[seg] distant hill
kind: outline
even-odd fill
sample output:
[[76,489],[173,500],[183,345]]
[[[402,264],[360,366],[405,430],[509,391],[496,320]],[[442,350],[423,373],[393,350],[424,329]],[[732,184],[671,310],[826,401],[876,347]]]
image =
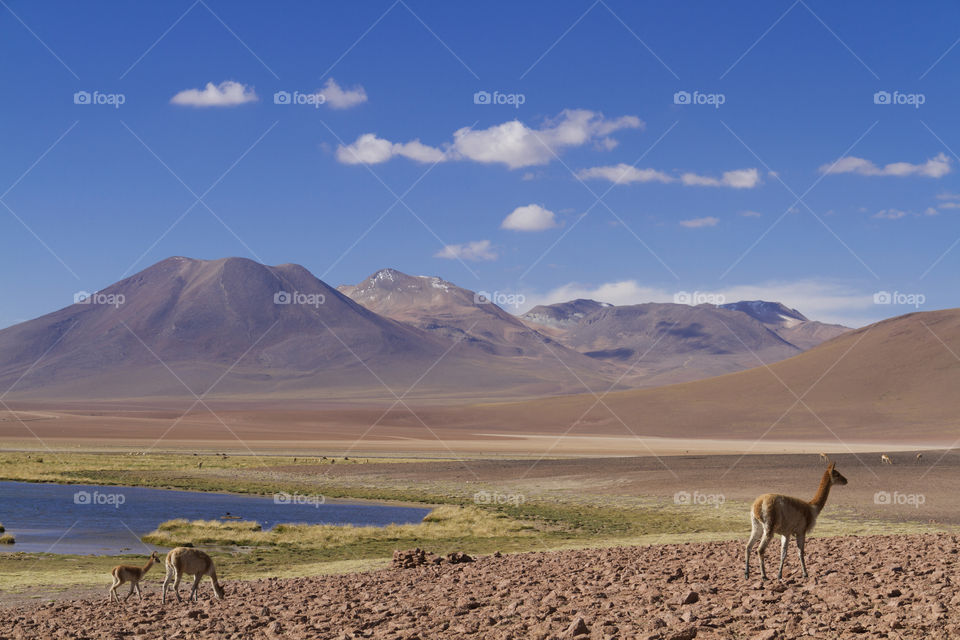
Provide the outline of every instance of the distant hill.
[[810,320],[795,309],[790,309],[779,302],[755,301],[743,301],[721,305],[725,308],[744,312],[763,323],[785,340],[804,350],[849,331],[850,327],[834,324],[828,324]]
[[441,412],[428,418],[448,421],[451,425],[507,432],[522,415],[529,433],[548,432],[557,424],[578,422],[569,435],[625,433],[624,423],[633,434],[646,436],[837,441],[835,451],[845,451],[845,439],[876,442],[928,442],[950,447],[960,435],[960,367],[960,309],[906,314],[849,332],[798,355],[770,365],[698,381],[655,388],[609,393],[600,407],[590,394],[475,407],[461,418]]
[[720,306],[659,303],[619,306],[582,299],[568,302],[535,307],[521,317],[530,327],[539,328],[567,346],[591,357],[629,367],[626,379],[634,386],[654,386],[694,380],[737,371],[782,360],[844,332],[848,328],[811,321],[797,311],[775,302],[747,301]]

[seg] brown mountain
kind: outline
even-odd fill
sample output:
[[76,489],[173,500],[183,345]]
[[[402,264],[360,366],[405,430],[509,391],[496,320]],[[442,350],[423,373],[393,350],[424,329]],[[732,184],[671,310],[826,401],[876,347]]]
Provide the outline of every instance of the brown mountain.
[[[532,395],[583,390],[576,374],[557,366],[557,358],[499,357],[496,349],[509,347],[514,337],[505,329],[489,350],[456,343],[441,331],[424,330],[373,312],[324,283],[301,266],[291,264],[269,267],[240,257],[208,261],[177,257],[162,261],[97,293],[92,299],[0,331],[0,384],[12,398],[115,398],[171,396],[193,396],[214,387],[214,394],[240,395],[244,398],[319,398],[372,397],[389,399],[416,384],[414,396],[428,394],[473,397]],[[514,351],[520,351],[530,330],[516,321]],[[486,304],[481,315],[496,317],[503,311]],[[584,370],[588,380],[600,380],[594,370]]]
[[801,349],[785,340],[754,317],[740,311],[708,305],[691,306],[678,304],[656,303],[622,306],[601,305],[592,301],[576,301],[540,307],[523,316],[530,323],[544,320],[550,323],[551,335],[564,344],[593,358],[618,363],[630,369],[629,381],[636,386],[652,386],[699,379],[746,369],[762,363],[774,362],[798,354]]
[[[800,354],[771,365],[703,380],[657,388],[610,393],[599,406],[593,396],[571,396],[481,407],[461,419],[462,426],[514,432],[522,416],[526,431],[535,432],[555,430],[558,425],[575,425],[570,435],[607,434],[677,437],[765,439],[769,440],[812,439],[836,442],[835,451],[843,451],[845,440],[888,442],[935,442],[949,447],[960,435],[960,397],[955,392],[960,386],[960,308],[908,314],[851,331]],[[437,421],[445,416],[430,416]]]
[[744,312],[758,320],[788,342],[804,350],[811,348],[850,330],[850,328],[842,325],[824,323],[810,320],[797,310],[788,308],[781,303],[756,300],[754,301],[742,301],[721,305],[725,308]]
[[483,294],[459,287],[437,277],[408,275],[393,269],[382,269],[357,285],[341,285],[338,290],[373,312],[413,326],[444,340],[459,340],[465,348],[501,358],[521,358],[532,363],[540,363],[544,370],[566,369],[586,378],[612,380],[616,370],[567,347],[528,326],[515,316],[505,311]]

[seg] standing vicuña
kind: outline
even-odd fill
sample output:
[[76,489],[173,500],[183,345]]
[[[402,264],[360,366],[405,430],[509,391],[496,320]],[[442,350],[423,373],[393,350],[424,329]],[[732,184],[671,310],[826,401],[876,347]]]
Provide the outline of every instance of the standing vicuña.
[[847,485],[847,479],[834,469],[836,463],[831,463],[823,475],[817,492],[813,499],[808,502],[803,500],[778,494],[765,494],[757,498],[751,508],[752,532],[746,548],[746,564],[745,575],[749,580],[749,560],[753,545],[763,535],[758,548],[761,576],[765,580],[764,553],[773,535],[778,533],[782,538],[780,565],[778,579],[782,579],[782,573],[790,536],[793,535],[796,539],[803,576],[808,577],[805,561],[805,536],[814,527],[817,517],[824,507],[832,485]]
[[168,585],[171,579],[175,577],[173,589],[178,601],[182,601],[179,595],[178,589],[183,574],[194,575],[194,580],[189,597],[195,602],[197,601],[199,583],[204,575],[209,575],[212,581],[214,591],[218,599],[223,599],[224,591],[218,581],[213,561],[207,553],[196,549],[184,547],[178,547],[171,550],[167,555],[165,560],[166,574],[162,589],[162,603],[165,603],[165,598]]
[[142,593],[139,586],[139,582],[152,566],[155,562],[159,562],[159,558],[158,554],[155,550],[150,556],[146,564],[142,567],[127,565],[118,565],[112,571],[113,583],[110,589],[110,597],[119,603],[119,597],[116,591],[118,587],[127,582],[131,583],[130,590],[124,599],[124,602],[136,591],[140,600],[142,601]]
[[892,459],[886,454],[882,454],[881,457],[881,464],[888,464],[892,465],[893,463]]
[[819,454],[820,460],[821,462],[825,463],[829,463],[829,458],[826,453],[821,453]]

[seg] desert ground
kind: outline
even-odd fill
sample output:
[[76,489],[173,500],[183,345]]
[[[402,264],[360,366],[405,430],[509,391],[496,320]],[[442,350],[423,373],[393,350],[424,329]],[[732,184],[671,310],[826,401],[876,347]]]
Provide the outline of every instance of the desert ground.
[[395,567],[367,573],[311,578],[226,583],[226,600],[213,600],[209,584],[204,585],[199,603],[160,603],[159,594],[152,588],[142,603],[109,604],[100,598],[0,609],[0,636],[7,638],[341,638],[486,638],[507,639],[590,638],[706,639],[849,638],[953,638],[960,634],[960,599],[952,585],[960,560],[960,540],[954,535],[839,537],[814,540],[808,546],[810,579],[800,577],[795,557],[791,553],[783,581],[744,580],[741,543],[723,542],[487,556],[465,563]]

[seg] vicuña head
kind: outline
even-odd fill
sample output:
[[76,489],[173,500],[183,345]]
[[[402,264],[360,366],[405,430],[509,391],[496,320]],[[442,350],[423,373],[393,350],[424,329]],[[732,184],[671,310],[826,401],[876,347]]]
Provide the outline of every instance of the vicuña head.
[[753,503],[751,511],[752,532],[746,548],[746,560],[745,577],[749,579],[749,560],[753,546],[759,538],[758,553],[762,580],[766,578],[764,559],[764,553],[773,535],[778,534],[782,536],[780,565],[778,576],[781,580],[790,536],[795,536],[803,575],[808,577],[805,561],[805,536],[814,527],[816,520],[826,503],[832,485],[846,485],[848,480],[835,469],[835,463],[830,463],[823,475],[815,496],[809,501],[778,494],[767,494],[759,496]]

